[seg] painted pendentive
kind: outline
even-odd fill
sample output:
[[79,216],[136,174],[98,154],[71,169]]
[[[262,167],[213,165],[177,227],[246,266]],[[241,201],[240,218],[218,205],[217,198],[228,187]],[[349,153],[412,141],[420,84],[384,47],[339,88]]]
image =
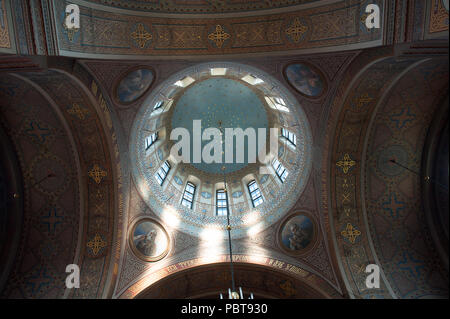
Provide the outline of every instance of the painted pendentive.
[[144,68],[133,70],[126,74],[120,81],[117,87],[116,96],[118,101],[123,104],[128,104],[133,102],[137,100],[143,96],[147,91],[150,87],[153,82],[154,78],[154,74],[152,70]]
[[146,261],[157,261],[163,258],[168,252],[170,245],[170,240],[165,228],[157,222],[151,219],[145,218],[135,222],[131,229],[129,236],[130,245],[134,253],[140,258]]
[[285,78],[292,87],[301,94],[307,97],[318,97],[322,96],[326,89],[326,83],[324,78],[322,74],[315,68],[308,64],[302,63],[294,63],[287,66],[284,71]]
[[290,254],[300,254],[310,250],[314,246],[317,236],[317,225],[313,217],[307,213],[298,212],[286,219],[282,225],[279,235],[279,238],[282,248]]

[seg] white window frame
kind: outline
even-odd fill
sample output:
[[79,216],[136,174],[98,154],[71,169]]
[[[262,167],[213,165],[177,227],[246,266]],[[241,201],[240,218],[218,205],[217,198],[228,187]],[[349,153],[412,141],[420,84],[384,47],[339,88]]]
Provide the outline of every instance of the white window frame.
[[192,209],[193,205],[194,198],[196,189],[196,185],[190,182],[187,182],[185,188],[182,198],[181,205],[182,203],[182,206]]
[[161,108],[162,106],[163,108],[164,102],[165,101],[161,100],[157,102],[154,106],[153,110],[156,110]]
[[260,189],[256,181],[257,180],[251,180],[247,185],[247,187],[249,191],[251,200],[254,208],[255,208],[264,202],[264,198],[263,197]]
[[284,128],[281,129],[282,135],[283,137],[287,139],[290,143],[292,145],[295,147],[296,147],[296,135],[288,130]]
[[[216,190],[216,216],[227,216],[228,210],[228,200],[227,191],[224,190],[226,189],[218,189],[220,190]],[[225,196],[220,196],[220,198],[219,199],[219,194]]]
[[147,150],[157,141],[159,136],[158,133],[159,132],[154,132],[154,133],[146,137],[145,142],[145,150]]
[[162,186],[171,168],[170,163],[166,160],[158,170],[156,174],[155,173],[155,177],[161,186]]
[[272,165],[275,170],[276,173],[282,183],[284,183],[288,175],[288,171],[287,170],[281,163],[277,158],[274,158],[273,162],[272,160]]

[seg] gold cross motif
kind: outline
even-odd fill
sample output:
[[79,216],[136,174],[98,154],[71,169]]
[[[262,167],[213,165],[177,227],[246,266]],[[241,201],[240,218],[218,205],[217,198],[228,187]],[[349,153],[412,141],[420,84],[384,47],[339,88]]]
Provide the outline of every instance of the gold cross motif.
[[341,232],[341,235],[348,239],[352,244],[354,243],[357,237],[361,235],[361,232],[354,227],[354,226],[349,223],[347,223],[346,229]]
[[131,33],[131,37],[138,43],[140,48],[143,49],[148,41],[152,39],[152,34],[148,33],[144,27],[145,26],[141,23],[139,23],[137,27],[136,31],[135,31]]
[[93,239],[87,243],[87,247],[91,248],[92,251],[94,256],[96,256],[102,248],[103,248],[107,246],[107,243],[104,241],[103,240],[99,234],[97,233]]
[[347,174],[349,170],[352,166],[356,165],[356,162],[350,158],[349,154],[347,152],[344,156],[343,160],[342,160],[339,161],[335,164],[342,169],[345,174]]
[[216,27],[215,32],[213,32],[208,35],[208,39],[215,42],[216,46],[219,48],[221,48],[224,42],[231,37],[230,34],[226,33],[221,25],[216,25]]
[[72,108],[68,109],[67,112],[72,115],[77,116],[80,120],[84,120],[86,115],[89,114],[89,110],[82,108],[76,103],[73,103]]
[[302,37],[305,32],[307,32],[308,28],[307,26],[303,25],[300,21],[298,17],[294,20],[294,23],[285,31],[288,36],[290,36],[295,43],[298,43]]
[[88,172],[88,174],[98,185],[101,182],[103,177],[107,176],[107,172],[101,169],[98,164],[95,164],[92,169]]

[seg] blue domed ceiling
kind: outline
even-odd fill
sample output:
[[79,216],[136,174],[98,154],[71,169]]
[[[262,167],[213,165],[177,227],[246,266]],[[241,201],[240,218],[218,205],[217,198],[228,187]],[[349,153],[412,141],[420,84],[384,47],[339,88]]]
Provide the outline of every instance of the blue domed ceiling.
[[[193,84],[186,89],[177,101],[172,117],[172,129],[179,127],[185,128],[189,131],[191,138],[191,157],[190,162],[196,168],[208,173],[223,174],[222,167],[225,166],[225,173],[230,173],[244,168],[248,163],[248,141],[246,137],[244,144],[244,163],[236,163],[236,150],[234,149],[234,162],[230,164],[225,163],[225,154],[222,158],[222,163],[208,163],[202,162],[198,163],[194,163],[193,158],[193,120],[201,120],[202,132],[207,128],[212,127],[219,128],[221,123],[223,128],[241,128],[244,130],[248,128],[254,128],[257,133],[259,128],[265,128],[268,133],[268,119],[266,111],[262,101],[255,92],[246,85],[236,80],[224,78],[209,78],[209,79]],[[202,149],[207,144],[212,140],[206,140],[202,142]],[[234,140],[234,148],[236,147],[236,137]]]
[[[230,224],[233,228],[232,238],[251,236],[273,224],[292,208],[306,185],[312,166],[311,156],[312,138],[307,118],[295,97],[276,79],[258,69],[247,65],[227,62],[213,62],[194,65],[173,75],[157,86],[146,99],[136,117],[130,137],[130,155],[132,174],[140,195],[153,212],[159,216],[165,224],[203,240],[212,236],[225,238],[226,217],[217,213],[217,191],[223,188],[224,179],[222,167],[226,167],[225,172],[226,188],[229,192],[227,204],[230,214]],[[193,143],[185,131],[193,133],[193,120],[201,120],[201,128],[205,131],[208,127],[219,128],[219,120],[227,136],[227,129],[265,128],[265,143],[269,140],[269,129],[282,127],[284,123],[296,123],[289,129],[296,135],[297,143],[295,147],[284,147],[283,137],[277,136],[278,150],[269,145],[257,153],[265,155],[262,163],[236,163],[236,149],[247,152],[250,147],[244,142],[244,147],[237,147],[234,139],[234,163],[194,163],[191,155],[188,163],[171,152],[179,148],[171,148],[183,139],[181,151],[189,143],[193,155]],[[247,186],[250,180],[255,180],[264,198],[263,202],[255,208],[250,201]],[[274,157],[278,159],[289,172],[287,179],[282,183],[271,164]],[[183,204],[187,182],[195,186],[192,203],[189,207]],[[148,147],[148,137],[158,130],[159,137],[152,147]],[[171,165],[164,181],[160,182],[163,166],[166,161]],[[267,97],[283,101],[284,109],[268,103]],[[211,147],[211,139],[200,144],[207,152]],[[220,141],[220,130],[215,130],[216,143]],[[175,131],[176,128],[184,128],[184,132]]]

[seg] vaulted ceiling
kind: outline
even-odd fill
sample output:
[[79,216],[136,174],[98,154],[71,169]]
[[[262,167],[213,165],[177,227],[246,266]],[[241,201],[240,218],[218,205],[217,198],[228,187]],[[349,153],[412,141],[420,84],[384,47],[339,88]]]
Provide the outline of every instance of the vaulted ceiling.
[[[256,175],[262,191],[272,206],[282,199],[283,210],[267,209],[267,224],[233,240],[239,283],[252,288],[257,296],[279,298],[431,298],[448,296],[448,255],[448,230],[438,225],[446,217],[432,208],[448,206],[448,202],[434,200],[446,191],[431,182],[438,159],[431,156],[446,139],[441,135],[448,113],[448,13],[443,1],[396,1],[377,1],[386,12],[381,29],[368,32],[360,17],[366,1],[150,1],[72,1],[80,6],[85,27],[72,34],[63,28],[64,1],[37,2],[25,7],[25,1],[1,1],[0,48],[0,137],[3,155],[0,164],[0,207],[8,213],[0,221],[0,238],[11,238],[9,243],[0,245],[0,292],[2,297],[35,298],[95,298],[212,297],[227,289],[229,280],[225,266],[229,258],[225,247],[209,231],[202,237],[187,231],[194,215],[173,218],[185,184],[193,174],[174,168],[165,189],[152,191],[136,173],[137,161],[142,161],[152,174],[169,155],[167,144],[159,143],[142,160],[134,155],[135,147],[145,143],[143,129],[158,130],[166,125],[187,126],[186,121],[199,118],[213,122],[229,113],[230,126],[266,126],[265,118],[256,116],[268,107],[256,89],[281,91],[297,117],[278,116],[283,112],[275,109],[267,113],[267,124],[289,127],[301,118],[308,129],[295,131],[298,137],[307,132],[311,145],[303,159],[311,166],[299,181],[288,180],[282,193],[276,197],[276,180]],[[135,228],[144,220],[156,223],[167,237],[168,247],[158,259],[146,261],[133,245]],[[198,73],[203,64],[222,66],[226,63],[240,65],[265,76],[270,89],[231,78],[202,78]],[[286,247],[284,235],[294,221],[308,219],[314,234],[300,251]],[[292,65],[302,65],[321,80],[321,93],[305,92],[286,69]],[[372,291],[365,286],[365,265],[374,263],[381,266],[381,288]],[[81,288],[65,289],[65,266],[76,263],[81,269]],[[143,117],[160,99],[174,102],[171,116]],[[199,81],[171,96],[175,80],[182,80],[189,71]],[[278,155],[291,173],[296,169],[293,151],[286,146]],[[231,196],[237,203],[248,195],[242,185],[230,179]],[[137,70],[149,70],[138,86],[125,85]],[[253,106],[252,112],[227,109],[229,103]],[[210,190],[205,188],[197,194],[205,210]],[[196,171],[214,174],[200,165]],[[182,287],[174,295],[169,287]],[[222,103],[214,113],[213,103]],[[200,174],[197,181],[207,182]]]

